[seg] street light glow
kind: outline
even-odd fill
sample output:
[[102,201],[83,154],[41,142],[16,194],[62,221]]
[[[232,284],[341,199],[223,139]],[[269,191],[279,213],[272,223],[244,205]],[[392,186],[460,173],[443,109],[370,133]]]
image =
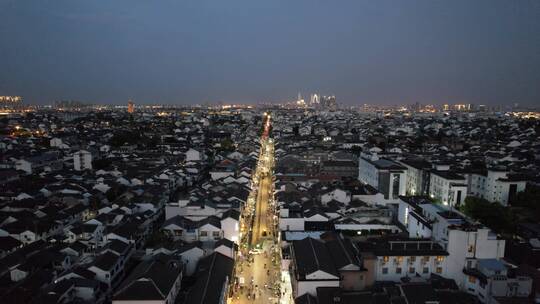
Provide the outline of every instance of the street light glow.
[[278,227],[277,209],[275,205],[273,178],[273,141],[269,138],[270,116],[266,111],[264,115],[268,117],[264,125],[264,131],[261,137],[261,147],[252,183],[253,187],[248,199],[248,204],[242,213],[241,222],[241,227],[249,227],[248,231],[240,239],[240,249],[236,257],[235,270],[235,282],[228,303],[243,303],[257,299],[264,299],[266,303],[292,303],[292,297],[282,296],[283,289],[288,294],[291,289],[290,280],[283,280],[280,268],[281,262],[280,233]]

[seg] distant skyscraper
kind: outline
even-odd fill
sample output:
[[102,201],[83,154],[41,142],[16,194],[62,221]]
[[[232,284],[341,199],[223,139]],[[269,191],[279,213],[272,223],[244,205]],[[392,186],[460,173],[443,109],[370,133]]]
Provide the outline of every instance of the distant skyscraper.
[[306,104],[299,91],[298,96],[298,98],[296,102],[297,106],[300,107],[305,107],[306,105]]
[[18,96],[0,96],[0,108],[15,108],[22,105],[22,101],[23,101],[22,97]]
[[133,107],[135,107],[133,102],[134,101],[130,100],[128,102],[128,113],[134,113],[135,108]]
[[321,99],[321,106],[326,109],[336,109],[337,107],[336,97],[333,95],[331,96],[323,96]]
[[310,100],[310,106],[314,106],[315,107],[319,105],[320,103],[320,97],[316,94],[312,94]]

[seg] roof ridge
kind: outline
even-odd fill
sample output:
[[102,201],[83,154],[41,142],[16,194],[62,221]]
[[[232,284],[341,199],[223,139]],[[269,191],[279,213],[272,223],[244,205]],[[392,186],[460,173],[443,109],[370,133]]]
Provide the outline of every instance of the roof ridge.
[[337,237],[338,241],[338,242],[340,246],[343,250],[348,260],[352,265],[353,263],[352,258],[350,256],[343,243],[342,244],[342,240],[340,236]]
[[[210,272],[205,283],[205,285],[203,291],[203,300],[206,296],[206,294],[208,287],[208,286],[210,279]],[[209,271],[214,268],[215,260],[217,255],[215,254],[213,254],[212,257],[212,261],[210,266]]]
[[166,297],[161,291],[159,287],[157,285],[152,278],[145,277],[144,279],[145,279],[151,282],[152,284],[163,298],[165,299]]
[[152,284],[158,292],[163,298],[166,298],[161,291],[157,286],[153,280],[147,277],[140,277],[134,280],[133,280],[126,285],[115,293],[114,295],[117,296],[125,291],[133,285],[134,283],[142,281],[148,281],[152,283]]
[[317,266],[317,270],[320,270],[320,265],[315,251],[312,241],[314,240],[310,237],[308,237],[308,238],[310,245],[311,248],[314,256],[315,261]]

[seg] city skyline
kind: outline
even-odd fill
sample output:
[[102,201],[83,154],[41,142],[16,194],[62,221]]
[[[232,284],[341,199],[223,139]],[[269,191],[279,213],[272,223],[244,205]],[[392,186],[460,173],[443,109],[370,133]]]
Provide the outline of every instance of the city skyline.
[[0,46],[2,73],[0,80],[0,95],[20,95],[29,104],[50,104],[58,100],[79,100],[94,103],[125,104],[129,98],[140,104],[178,104],[283,102],[294,99],[299,91],[306,95],[317,92],[337,96],[338,102],[345,105],[378,104],[384,105],[421,103],[428,104],[463,103],[498,105],[518,103],[523,106],[536,106],[540,100],[540,40],[535,38],[540,28],[540,3],[533,1],[508,2],[504,1],[447,2],[415,1],[405,3],[394,1],[345,1],[338,6],[327,3],[300,1],[293,3],[279,1],[262,4],[243,1],[216,3],[205,1],[178,3],[169,0],[158,5],[138,1],[82,2],[59,1],[52,3],[10,1],[0,1],[0,15],[5,25],[0,31],[1,41],[10,41]]
[[540,0],[350,0],[334,1],[101,0],[0,0],[0,304],[349,304],[489,304],[540,304]]

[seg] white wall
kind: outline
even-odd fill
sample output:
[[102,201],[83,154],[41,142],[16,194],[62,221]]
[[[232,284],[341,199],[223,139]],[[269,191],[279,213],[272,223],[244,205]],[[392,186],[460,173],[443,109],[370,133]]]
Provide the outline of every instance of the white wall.
[[487,200],[491,202],[498,202],[504,205],[508,205],[509,193],[510,184],[516,184],[517,188],[517,192],[521,192],[525,190],[526,186],[526,181],[504,181],[498,180],[507,178],[507,172],[488,170],[487,176],[476,174],[471,174],[471,185],[470,194]]
[[228,247],[223,245],[222,245],[218,247],[213,251],[218,252],[232,259],[234,259],[234,252],[233,248]]
[[378,189],[378,170],[368,161],[361,157],[359,159],[359,180],[364,183],[369,185],[377,189]]
[[197,221],[208,217],[214,215],[218,216],[219,212],[216,209],[209,206],[205,206],[205,208],[201,208],[197,206],[184,206],[180,204],[174,203],[170,203],[165,206],[165,220],[169,219],[175,216],[180,215],[193,220]]
[[185,272],[186,270],[186,275],[190,276],[194,274],[196,270],[197,265],[199,261],[204,255],[204,251],[200,248],[192,248],[192,249],[185,251],[180,254],[182,258],[182,262],[186,264]]
[[406,167],[407,168],[406,175],[406,188],[405,190],[407,195],[421,195],[422,181],[422,170],[417,169],[404,163],[399,163],[402,165]]
[[81,150],[73,154],[74,168],[76,171],[87,170],[91,170],[92,168],[92,156],[90,152],[83,150]]
[[236,243],[237,245],[239,242],[240,236],[239,225],[238,221],[232,218],[226,218],[222,220],[221,221],[221,228],[223,232],[223,237]]
[[[431,273],[437,274],[443,276],[447,276],[447,257],[443,256],[439,258],[435,256],[425,256],[430,258],[426,260],[424,256],[402,256],[400,262],[398,257],[392,256],[388,257],[388,261],[384,264],[384,257],[378,256],[375,265],[375,281],[394,281],[398,282],[404,276],[413,277],[418,273],[422,277],[429,278]],[[409,273],[409,267],[413,267],[415,271],[414,273]],[[401,273],[396,273],[396,268],[401,268]],[[387,273],[383,274],[383,268],[387,268]],[[423,272],[424,268],[428,269],[427,273]],[[440,267],[440,272],[436,272],[438,267]]]
[[185,154],[186,158],[186,162],[191,161],[200,161],[201,159],[201,153],[198,151],[193,149],[189,149]]
[[316,296],[316,291],[317,287],[339,287],[340,283],[339,279],[334,281],[297,281],[296,283],[296,287],[295,289],[296,293],[295,297],[298,297],[306,293],[308,293],[314,296]]
[[[213,241],[217,239],[223,238],[223,234],[220,228],[214,226],[209,224],[206,224],[198,228],[199,236],[199,241]],[[220,236],[214,236],[213,233],[218,231],[219,235]],[[201,235],[201,232],[206,232],[206,236]]]
[[227,177],[228,176],[234,176],[234,172],[216,171],[215,171],[210,172],[210,173],[212,180],[216,180]]
[[492,258],[499,259],[504,256],[505,241],[496,239],[495,235],[488,235],[489,229],[485,228],[469,231],[454,229],[448,230],[448,241],[447,250],[449,254],[448,261],[448,276],[456,281],[456,282],[462,289],[466,277],[462,271],[467,263],[467,259],[479,259]]
[[17,160],[15,164],[15,169],[24,171],[29,174],[33,173],[32,172],[32,167],[30,162],[20,159],[22,160]]
[[394,175],[399,175],[399,186],[398,195],[405,195],[406,193],[406,187],[407,177],[406,172],[399,173],[395,172],[392,172],[390,176],[389,187],[389,198],[392,198],[392,194],[394,190],[393,184],[392,180]]
[[334,225],[336,230],[350,230],[355,231],[370,230],[368,231],[375,230],[390,230],[393,232],[398,233],[401,231],[397,226],[393,225],[371,224],[336,224]]
[[432,235],[432,230],[421,222],[415,218],[409,215],[408,219],[407,228],[408,232],[409,230],[409,237],[414,238],[430,238]]
[[[444,178],[435,174],[431,174],[430,177],[429,195],[433,198],[439,199],[443,204],[448,205],[455,205],[459,203],[462,203],[467,195],[468,191],[466,186],[462,186],[452,185],[453,184],[461,184],[465,185],[467,183],[465,179],[461,180],[452,180]],[[457,203],[457,191],[462,191],[461,197],[461,201]],[[452,191],[455,193],[452,198],[450,194]]]
[[293,231],[304,231],[305,227],[304,222],[305,224],[305,219],[303,218],[280,218],[279,220],[279,224],[280,230],[284,231],[288,230]]
[[342,203],[349,203],[351,200],[351,196],[346,191],[339,189],[335,189],[335,190],[325,194],[321,196],[321,202],[324,204],[328,203],[329,201],[334,200],[338,201]]

